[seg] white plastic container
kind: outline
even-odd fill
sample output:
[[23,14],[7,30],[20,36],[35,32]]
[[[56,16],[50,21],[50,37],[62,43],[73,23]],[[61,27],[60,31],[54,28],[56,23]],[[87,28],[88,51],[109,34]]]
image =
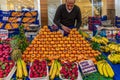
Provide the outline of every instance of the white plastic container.
[[3,80],[10,80],[15,72],[16,70],[16,66],[14,65],[12,69],[8,75],[7,77],[0,79]]
[[[49,70],[48,66],[46,66],[47,70],[47,76],[45,77],[43,77],[31,78],[30,75],[29,76],[30,80],[49,80],[49,72],[48,68]],[[32,64],[32,62],[30,65],[31,68]],[[31,71],[29,71],[29,74],[30,74]]]
[[[78,64],[76,62],[78,69],[78,75],[77,79],[74,80],[83,80],[81,74],[79,70]],[[59,76],[61,80],[69,80],[71,79],[66,79],[62,78],[61,73]]]

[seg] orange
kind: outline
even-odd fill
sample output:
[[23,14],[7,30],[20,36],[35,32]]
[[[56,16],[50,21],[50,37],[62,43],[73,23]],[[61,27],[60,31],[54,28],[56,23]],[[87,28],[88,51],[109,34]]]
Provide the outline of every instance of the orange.
[[73,42],[72,47],[75,47],[75,44]]
[[53,41],[56,41],[58,39],[54,38],[53,37]]
[[54,35],[50,35],[51,38],[54,38]]
[[66,56],[63,54],[60,55],[62,58]]
[[64,36],[61,34],[58,36],[62,38]]
[[39,53],[37,51],[33,51],[34,55],[35,54]]
[[24,50],[24,54],[27,55],[28,53],[27,49],[25,52]]
[[30,44],[29,47],[32,48],[33,46],[33,44]]
[[42,47],[42,51],[45,51],[45,49],[46,48]]
[[36,44],[34,44],[34,47],[37,48],[39,46]]
[[37,51],[41,51],[40,50],[39,46],[38,48],[36,48]]
[[44,45],[40,44],[39,47],[42,48],[43,46]]
[[58,42],[59,41],[63,40],[61,38],[57,38]]
[[61,44],[65,43],[61,40],[60,43]]
[[27,57],[26,56],[24,53],[22,56],[23,59]]
[[44,35],[47,35],[47,32],[43,32]]
[[58,38],[60,36],[56,34],[55,36],[54,34],[55,38]]

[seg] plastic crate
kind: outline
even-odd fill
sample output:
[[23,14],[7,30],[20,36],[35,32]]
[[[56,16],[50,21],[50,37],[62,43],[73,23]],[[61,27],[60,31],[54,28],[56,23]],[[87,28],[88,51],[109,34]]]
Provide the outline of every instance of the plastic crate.
[[12,17],[22,17],[24,14],[24,12],[22,11],[12,11],[11,14]]
[[25,17],[37,17],[38,15],[38,11],[26,11],[24,14]]
[[1,79],[4,80],[11,80],[12,77],[16,70],[16,66],[14,64],[14,66],[10,72],[7,77]]
[[[78,69],[78,75],[77,79],[73,79],[76,80],[83,80],[81,74],[79,70],[79,67],[77,63],[76,62]],[[62,78],[61,73],[59,76],[61,80],[69,80],[71,79],[66,79]]]
[[[47,76],[45,77],[31,78],[30,76],[29,74],[29,79],[32,80],[49,80],[49,70],[48,66],[46,66],[47,70]],[[30,65],[31,68],[32,64],[32,62]],[[29,69],[29,73],[30,75],[30,71]]]

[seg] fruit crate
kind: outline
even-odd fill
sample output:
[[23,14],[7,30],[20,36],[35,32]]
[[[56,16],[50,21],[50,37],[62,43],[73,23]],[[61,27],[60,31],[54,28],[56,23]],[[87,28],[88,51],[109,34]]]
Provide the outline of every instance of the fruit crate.
[[15,64],[10,72],[7,77],[1,78],[1,80],[11,80],[12,77],[16,70],[16,62]]
[[[81,74],[79,70],[78,64],[76,62],[78,70],[78,75],[77,79],[74,80],[83,80]],[[59,76],[61,80],[71,80],[69,79],[62,78],[61,73]],[[62,70],[62,67],[61,68]]]
[[[30,75],[31,70],[29,70],[29,79],[32,80],[49,80],[49,70],[48,66],[46,66],[47,70],[47,76],[45,77],[41,77],[31,78]],[[30,63],[30,67],[31,67],[33,63]]]

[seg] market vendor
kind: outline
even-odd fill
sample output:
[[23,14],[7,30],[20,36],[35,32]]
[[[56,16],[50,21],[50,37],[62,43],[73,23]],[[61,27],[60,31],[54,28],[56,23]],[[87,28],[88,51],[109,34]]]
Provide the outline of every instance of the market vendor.
[[77,31],[81,25],[82,21],[81,20],[81,12],[79,7],[75,5],[75,1],[77,0],[65,0],[66,3],[65,4],[61,4],[58,8],[55,15],[54,19],[54,23],[64,31],[64,35],[67,35],[70,31],[72,28],[77,28]]

